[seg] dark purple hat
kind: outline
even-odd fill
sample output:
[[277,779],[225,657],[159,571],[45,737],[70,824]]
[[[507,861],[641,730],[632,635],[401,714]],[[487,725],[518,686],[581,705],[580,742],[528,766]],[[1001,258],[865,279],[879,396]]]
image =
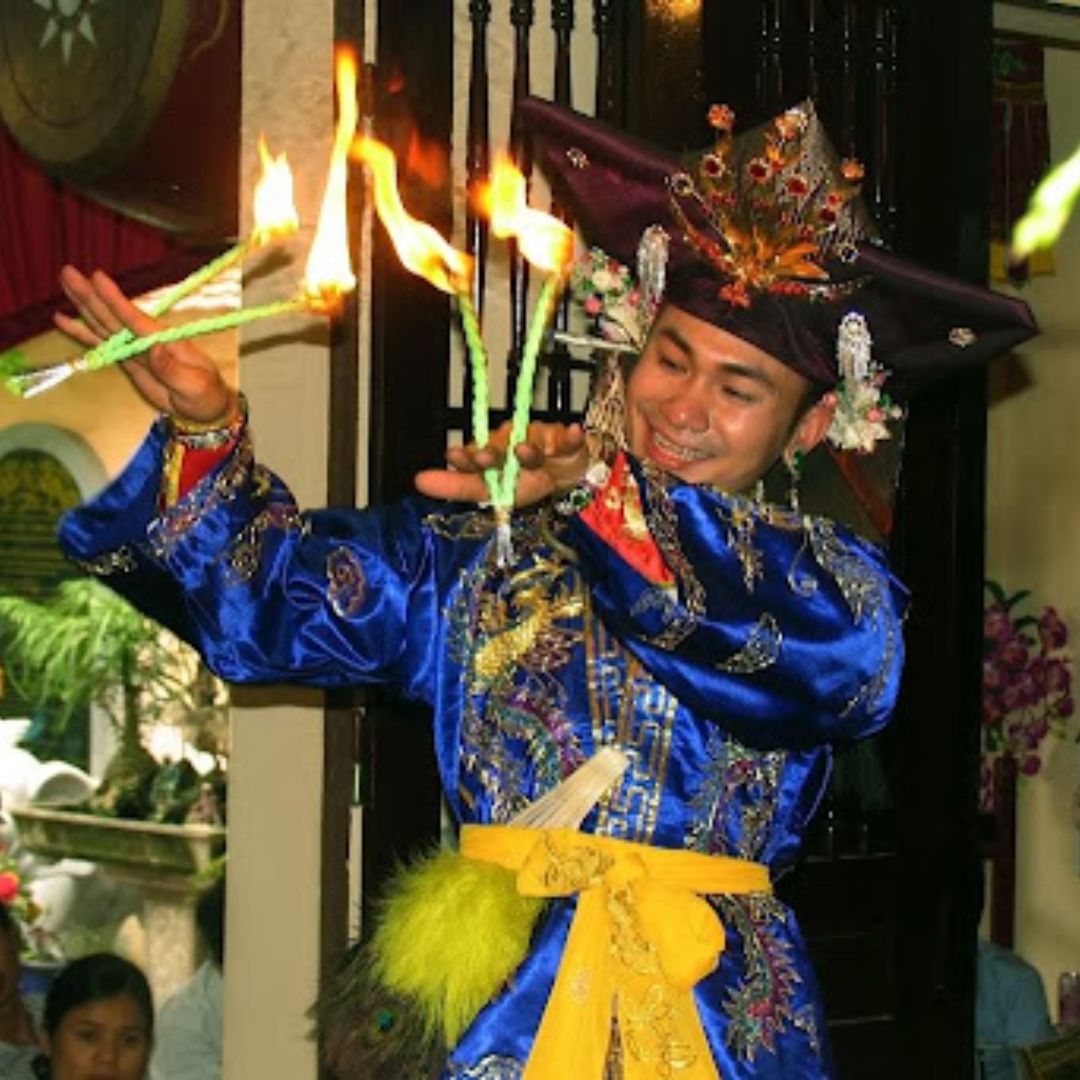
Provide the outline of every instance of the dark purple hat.
[[640,237],[651,226],[658,225],[668,234],[669,252],[665,300],[763,349],[823,389],[838,383],[837,332],[844,315],[856,310],[869,324],[875,359],[890,372],[889,390],[904,397],[934,379],[972,368],[1022,342],[1038,331],[1026,303],[918,267],[879,246],[872,221],[856,191],[863,172],[856,161],[839,161],[810,102],[794,107],[763,126],[733,137],[731,111],[714,105],[708,118],[717,136],[713,145],[688,162],[591,118],[531,97],[518,105],[521,128],[532,137],[537,161],[591,244],[633,266]]

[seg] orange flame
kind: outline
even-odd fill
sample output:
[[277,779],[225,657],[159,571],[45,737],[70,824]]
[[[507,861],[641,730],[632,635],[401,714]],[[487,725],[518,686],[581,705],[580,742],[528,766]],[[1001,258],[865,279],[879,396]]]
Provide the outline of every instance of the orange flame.
[[293,178],[285,152],[273,156],[269,151],[264,136],[259,135],[258,148],[262,170],[253,194],[253,207],[254,225],[251,238],[254,244],[261,245],[275,238],[293,233],[299,228],[299,219],[293,196]]
[[403,206],[397,184],[396,162],[392,151],[382,142],[363,136],[355,140],[352,147],[353,156],[367,164],[372,174],[375,209],[387,230],[404,266],[444,292],[457,293],[467,289],[471,268],[471,261],[468,255],[453,247],[431,226],[412,217]]
[[343,293],[355,287],[356,280],[352,270],[349,251],[346,195],[347,185],[347,154],[358,123],[357,86],[357,63],[354,51],[340,47],[335,54],[335,77],[338,105],[338,118],[318,224],[306,265],[303,286],[304,294],[319,306],[333,306]]
[[525,178],[507,157],[499,156],[494,163],[490,181],[480,193],[479,200],[482,208],[489,216],[493,234],[499,238],[513,237],[517,239],[521,253],[531,264],[548,273],[560,273],[570,262],[573,252],[573,235],[568,226],[551,215],[531,208],[527,203]]
[[443,183],[448,173],[448,164],[446,152],[436,143],[423,141],[414,129],[410,135],[409,142],[405,157],[405,175],[418,177],[428,187],[436,187]]

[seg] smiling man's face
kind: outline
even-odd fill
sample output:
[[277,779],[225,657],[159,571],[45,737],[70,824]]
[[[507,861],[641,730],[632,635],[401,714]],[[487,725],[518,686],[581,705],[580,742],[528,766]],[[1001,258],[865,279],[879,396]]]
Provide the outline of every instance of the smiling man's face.
[[787,449],[809,450],[823,437],[831,418],[831,409],[820,403],[803,410],[811,386],[805,378],[759,348],[695,316],[669,305],[660,312],[646,345],[628,378],[626,397],[628,442],[631,452],[688,482],[713,485],[732,493],[749,489]]

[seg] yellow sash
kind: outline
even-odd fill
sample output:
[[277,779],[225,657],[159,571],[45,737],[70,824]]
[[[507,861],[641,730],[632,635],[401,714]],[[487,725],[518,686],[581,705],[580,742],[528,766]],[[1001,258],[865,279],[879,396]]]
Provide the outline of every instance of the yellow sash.
[[518,893],[527,896],[578,896],[577,907],[550,997],[522,1080],[565,1080],[569,1075],[598,1080],[604,1073],[613,1016],[617,1019],[626,1080],[673,1077],[679,1080],[720,1080],[693,998],[693,985],[714,970],[725,943],[724,928],[713,907],[700,895],[772,892],[767,867],[745,860],[649,846],[563,829],[530,829],[511,826],[467,826],[462,829],[461,850],[465,856],[516,871]]

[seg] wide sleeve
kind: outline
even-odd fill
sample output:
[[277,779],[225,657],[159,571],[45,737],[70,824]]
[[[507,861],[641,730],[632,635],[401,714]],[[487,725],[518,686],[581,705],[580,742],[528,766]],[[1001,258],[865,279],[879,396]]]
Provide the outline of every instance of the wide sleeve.
[[828,520],[802,516],[693,486],[668,484],[635,462],[633,476],[646,525],[673,575],[669,585],[643,573],[579,516],[569,526],[597,612],[613,632],[681,703],[716,721],[746,744],[762,748],[798,748],[867,735],[879,729],[891,715],[898,695],[904,655],[902,623],[907,603],[907,592],[890,572],[878,550]]
[[376,682],[389,683],[411,697],[431,701],[437,661],[440,579],[435,539],[425,525],[425,504],[418,499],[384,510],[299,512],[287,486],[255,462],[246,431],[233,451],[176,504],[159,513],[162,456],[168,433],[157,424],[126,470],[98,498],[65,516],[59,534],[66,553],[145,612],[193,644],[217,674],[232,682],[300,682],[328,687]]

